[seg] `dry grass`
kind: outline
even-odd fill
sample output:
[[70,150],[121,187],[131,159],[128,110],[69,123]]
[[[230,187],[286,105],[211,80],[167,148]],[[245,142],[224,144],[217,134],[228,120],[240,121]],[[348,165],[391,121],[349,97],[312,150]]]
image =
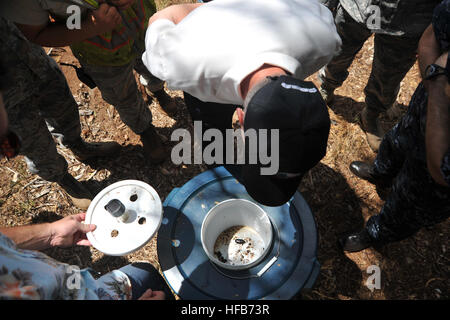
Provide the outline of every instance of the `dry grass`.
[[[307,299],[449,299],[449,262],[448,247],[449,221],[420,231],[414,236],[398,243],[394,243],[380,250],[368,249],[358,253],[344,254],[337,247],[336,240],[341,233],[361,227],[371,215],[378,213],[383,203],[378,196],[373,186],[354,177],[348,170],[349,162],[360,159],[371,160],[376,156],[368,146],[356,117],[363,107],[364,98],[363,90],[369,75],[373,50],[373,42],[368,40],[351,67],[348,80],[336,92],[338,97],[329,110],[332,122],[327,155],[305,178],[299,188],[315,214],[319,236],[318,259],[322,266],[321,272],[314,288],[300,297]],[[117,159],[101,160],[90,163],[79,163],[68,149],[58,145],[58,150],[68,160],[70,173],[85,183],[100,189],[114,182],[125,179],[137,179],[148,183],[156,189],[163,200],[173,188],[179,187],[205,169],[204,165],[176,166],[169,160],[159,166],[150,166],[144,161],[139,138],[123,124],[114,108],[103,101],[98,89],[91,90],[80,84],[72,68],[62,66],[72,91],[80,106],[80,118],[83,136],[86,140],[97,141],[111,139],[122,144],[123,150]],[[9,161],[1,160],[0,165],[0,225],[11,226],[50,221],[78,212],[58,185],[44,181],[28,172],[22,157]],[[101,274],[135,261],[147,261],[159,268],[156,250],[156,237],[142,249],[125,257],[108,257],[93,248],[52,249],[45,252],[60,261],[84,267],[91,267]],[[189,115],[184,105],[181,92],[173,91],[171,95],[177,99],[180,109],[174,117],[168,117],[155,101],[150,104],[156,128],[169,140],[171,132],[177,128],[192,128]],[[402,82],[398,102],[406,106],[419,80],[416,65]],[[381,290],[370,291],[364,284],[368,276],[367,267],[374,264],[378,265],[382,272]],[[53,50],[54,57],[57,62],[77,63],[67,48]],[[163,0],[157,2],[159,9],[174,3],[195,1]],[[314,75],[310,79],[318,84]],[[173,144],[167,140],[168,148]]]

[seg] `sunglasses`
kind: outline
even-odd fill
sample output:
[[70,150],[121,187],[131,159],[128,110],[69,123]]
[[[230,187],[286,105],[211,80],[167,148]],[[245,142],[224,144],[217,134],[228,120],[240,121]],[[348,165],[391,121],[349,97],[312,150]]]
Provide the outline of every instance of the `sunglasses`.
[[12,131],[8,131],[4,138],[0,141],[0,160],[4,157],[8,159],[9,159],[13,158],[19,154],[20,149],[21,145],[19,137],[13,132]]

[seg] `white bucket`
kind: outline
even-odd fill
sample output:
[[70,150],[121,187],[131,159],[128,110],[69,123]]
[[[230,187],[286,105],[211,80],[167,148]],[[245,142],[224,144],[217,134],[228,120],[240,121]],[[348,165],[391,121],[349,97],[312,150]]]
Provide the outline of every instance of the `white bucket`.
[[241,270],[250,268],[258,264],[266,255],[270,249],[273,238],[271,221],[265,211],[253,202],[243,199],[229,199],[218,204],[211,209],[204,218],[201,228],[201,240],[203,248],[209,259],[218,266],[228,269],[235,270]]

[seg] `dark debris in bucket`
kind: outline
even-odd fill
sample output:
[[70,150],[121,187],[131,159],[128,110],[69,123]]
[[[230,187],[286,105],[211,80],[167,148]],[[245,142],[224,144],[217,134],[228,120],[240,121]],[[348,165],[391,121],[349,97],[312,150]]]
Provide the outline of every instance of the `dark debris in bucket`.
[[214,254],[218,260],[224,263],[232,265],[244,265],[249,264],[256,260],[263,254],[265,245],[261,237],[252,228],[245,226],[234,226],[227,229],[220,234],[216,240],[214,247]]

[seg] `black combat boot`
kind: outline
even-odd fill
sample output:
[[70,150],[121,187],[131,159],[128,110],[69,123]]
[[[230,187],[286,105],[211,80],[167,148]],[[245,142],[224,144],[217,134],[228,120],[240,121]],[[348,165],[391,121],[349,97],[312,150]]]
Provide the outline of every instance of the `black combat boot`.
[[374,173],[373,169],[373,165],[368,164],[364,162],[358,161],[354,161],[350,164],[349,168],[351,172],[360,178],[365,180],[373,184],[383,184],[383,181]]
[[365,228],[360,231],[351,234],[339,239],[339,244],[344,251],[351,252],[357,252],[367,248],[377,243],[374,240],[369,234]]
[[176,113],[177,109],[177,105],[175,101],[171,96],[166,93],[164,89],[162,89],[154,92],[152,92],[154,96],[157,100],[162,109],[169,115],[172,115]]
[[103,157],[109,157],[118,155],[120,151],[121,147],[118,143],[110,141],[111,142],[87,142],[80,138],[72,142],[66,142],[67,147],[71,149],[75,156],[79,161],[84,161],[92,158]]
[[147,130],[140,134],[145,156],[153,164],[158,164],[164,161],[168,157],[168,153],[165,147],[164,147],[162,139],[156,131],[152,124]]
[[382,200],[386,200],[387,197],[391,189],[392,180],[386,179],[383,178],[374,173],[373,165],[368,164],[364,162],[359,161],[355,161],[350,164],[349,168],[351,172],[360,178],[365,180],[375,185],[376,186],[376,190],[379,196]]
[[319,92],[326,103],[328,105],[332,103],[333,103],[335,97],[334,90],[335,89],[331,89],[323,85],[321,85],[320,89],[319,87]]

